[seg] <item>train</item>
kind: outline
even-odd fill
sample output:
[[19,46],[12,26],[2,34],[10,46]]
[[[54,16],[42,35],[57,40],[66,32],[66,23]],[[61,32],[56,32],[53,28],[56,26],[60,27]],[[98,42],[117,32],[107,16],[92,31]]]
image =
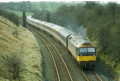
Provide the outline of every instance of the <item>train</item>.
[[95,67],[96,63],[96,50],[95,45],[90,42],[82,37],[83,36],[78,35],[74,32],[58,25],[48,22],[39,20],[36,19],[31,17],[32,16],[27,16],[26,20],[28,25],[31,25],[41,30],[46,32],[50,35],[52,36],[62,44],[64,45],[67,50],[68,50],[76,61],[77,63],[80,67],[84,67],[84,68],[88,67],[92,68]]

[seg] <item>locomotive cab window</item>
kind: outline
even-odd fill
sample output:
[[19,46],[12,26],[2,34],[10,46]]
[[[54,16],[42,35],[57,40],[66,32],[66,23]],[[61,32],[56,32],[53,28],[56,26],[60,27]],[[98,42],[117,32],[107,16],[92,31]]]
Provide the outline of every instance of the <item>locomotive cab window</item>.
[[79,52],[80,50],[80,53],[87,53],[87,48],[80,48]]
[[88,48],[88,53],[95,53],[95,48]]
[[91,48],[87,47],[89,48],[80,48],[79,51],[80,54],[95,54],[95,48]]

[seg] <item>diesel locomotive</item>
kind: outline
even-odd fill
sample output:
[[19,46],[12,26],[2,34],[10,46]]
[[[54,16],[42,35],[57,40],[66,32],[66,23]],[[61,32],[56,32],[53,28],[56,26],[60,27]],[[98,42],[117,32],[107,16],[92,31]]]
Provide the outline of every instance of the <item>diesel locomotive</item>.
[[83,36],[78,35],[75,33],[65,28],[58,25],[55,25],[55,24],[44,21],[39,20],[35,19],[30,16],[28,16],[27,19],[27,23],[41,30],[46,32],[51,35],[57,40],[62,43],[71,54],[74,58],[79,66],[84,67],[90,66],[89,67],[91,68],[95,66],[96,62],[96,49],[94,45],[90,42],[82,37]]

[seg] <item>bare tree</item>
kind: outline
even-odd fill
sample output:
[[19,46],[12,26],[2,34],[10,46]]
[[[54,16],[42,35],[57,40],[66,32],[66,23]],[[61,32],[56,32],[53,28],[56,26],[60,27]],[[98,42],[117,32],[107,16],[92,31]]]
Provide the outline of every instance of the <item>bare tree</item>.
[[116,13],[118,9],[117,8],[118,4],[113,2],[109,2],[111,3],[108,3],[108,9],[110,10],[111,14],[113,17],[113,24],[117,23],[116,22]]

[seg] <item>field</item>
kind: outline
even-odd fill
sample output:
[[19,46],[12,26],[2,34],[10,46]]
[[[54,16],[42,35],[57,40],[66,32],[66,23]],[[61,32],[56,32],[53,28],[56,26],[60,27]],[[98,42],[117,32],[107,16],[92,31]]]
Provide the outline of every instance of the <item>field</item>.
[[[33,34],[26,29],[20,26],[18,27],[16,26],[11,22],[4,18],[0,16],[0,62],[1,60],[0,67],[0,81],[18,81],[18,79],[20,79],[20,81],[41,81],[42,77],[42,71],[41,62],[41,58],[42,58],[40,53],[40,49],[35,38],[34,38]],[[13,75],[11,71],[10,71],[11,66],[9,66],[7,65],[11,62],[6,61],[5,57],[7,57],[8,58],[14,56],[12,55],[16,55],[20,58],[21,62],[20,60],[21,64],[20,65],[21,70],[20,68],[19,78],[16,79],[17,80],[13,80]],[[12,58],[14,59],[12,60],[17,60],[17,57],[16,59]]]
[[[14,13],[20,17],[22,17],[23,12],[22,11],[12,10],[8,10],[9,12],[13,12]],[[34,14],[31,12],[26,12],[26,16],[29,16]]]

